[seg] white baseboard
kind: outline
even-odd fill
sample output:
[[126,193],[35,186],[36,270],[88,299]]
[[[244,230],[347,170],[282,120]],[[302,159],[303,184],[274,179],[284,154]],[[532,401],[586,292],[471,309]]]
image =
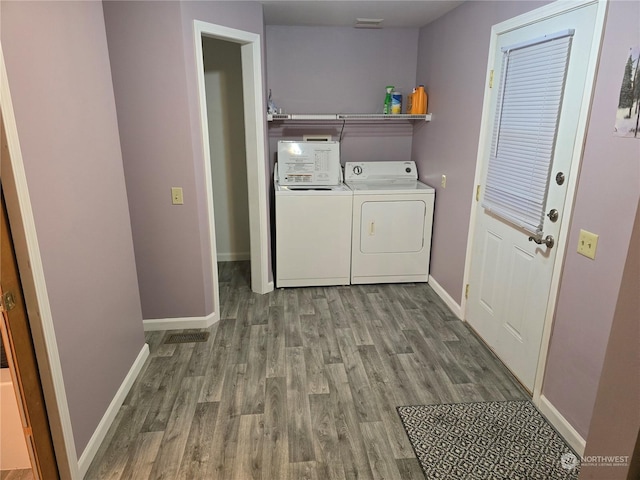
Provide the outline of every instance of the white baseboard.
[[582,437],[569,423],[564,417],[550,402],[544,395],[541,395],[537,406],[540,411],[565,440],[576,452],[580,457],[584,457],[586,442]]
[[143,327],[145,331],[171,330],[180,329],[190,329],[209,328],[218,318],[217,312],[213,312],[205,317],[187,317],[177,318],[155,319],[147,319],[143,320]]
[[251,258],[250,252],[233,252],[223,253],[217,252],[217,260],[218,262],[241,261],[250,260]]
[[121,385],[117,391],[106,411],[89,441],[78,461],[78,467],[80,478],[84,478],[87,471],[118,412],[138,375],[142,369],[149,354],[149,345],[145,343]]
[[446,304],[459,319],[463,320],[462,308],[449,294],[430,274],[429,278],[428,283],[434,291]]

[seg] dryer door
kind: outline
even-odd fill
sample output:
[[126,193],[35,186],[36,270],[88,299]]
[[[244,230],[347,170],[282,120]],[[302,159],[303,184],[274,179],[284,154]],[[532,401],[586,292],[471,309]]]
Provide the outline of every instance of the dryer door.
[[361,225],[360,252],[366,254],[389,253],[410,253],[422,251],[424,244],[426,205],[424,201],[418,200],[408,201],[365,201],[361,207]]

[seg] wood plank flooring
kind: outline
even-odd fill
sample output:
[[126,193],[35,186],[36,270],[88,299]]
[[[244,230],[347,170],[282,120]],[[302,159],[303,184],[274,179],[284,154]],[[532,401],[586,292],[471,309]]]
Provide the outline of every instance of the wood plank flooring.
[[424,477],[395,409],[399,405],[525,399],[526,394],[506,369],[463,323],[456,319],[427,284],[404,284],[280,289],[262,297],[249,291],[249,262],[220,263],[221,320],[211,328],[208,342],[185,344],[163,344],[166,332],[146,333],[151,355],[110,429],[85,478],[90,480],[117,479],[325,480],[378,479],[420,479]]
[[15,470],[4,470],[0,471],[0,480],[33,480],[34,478],[33,474],[31,469],[19,469]]

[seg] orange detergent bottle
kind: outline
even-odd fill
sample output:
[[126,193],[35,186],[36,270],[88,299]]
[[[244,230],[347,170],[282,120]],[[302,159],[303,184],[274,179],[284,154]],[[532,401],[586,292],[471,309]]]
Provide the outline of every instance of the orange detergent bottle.
[[427,95],[424,88],[424,85],[419,85],[416,89],[414,94],[412,94],[412,103],[411,114],[427,114]]

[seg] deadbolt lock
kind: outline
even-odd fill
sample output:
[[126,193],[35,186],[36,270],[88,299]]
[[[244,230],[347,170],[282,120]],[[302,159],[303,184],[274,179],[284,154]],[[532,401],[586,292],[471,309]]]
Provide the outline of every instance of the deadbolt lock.
[[557,185],[563,185],[565,181],[565,177],[563,172],[558,172],[555,178],[556,180]]
[[547,215],[551,222],[555,222],[558,220],[559,216],[558,211],[555,209],[551,209]]

